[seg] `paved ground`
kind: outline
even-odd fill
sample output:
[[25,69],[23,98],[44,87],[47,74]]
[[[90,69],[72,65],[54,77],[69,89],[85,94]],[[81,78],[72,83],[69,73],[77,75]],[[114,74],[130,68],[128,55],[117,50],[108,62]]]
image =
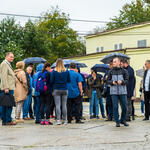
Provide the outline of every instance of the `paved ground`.
[[[59,126],[55,125],[51,126],[45,126],[35,125],[33,121],[27,121],[23,124],[19,124],[16,126],[12,127],[0,126],[0,150],[106,150],[134,150],[132,149],[141,150],[150,150],[150,121],[144,122],[142,121],[143,117],[140,117],[140,105],[136,103],[136,113],[138,116],[135,121],[131,122],[129,127],[125,127],[123,126],[119,128],[115,128],[115,123],[111,122],[106,122],[102,119],[98,120],[91,120],[87,119],[85,123],[86,124],[78,125],[74,123],[70,125],[63,126],[63,125]],[[85,115],[88,119],[87,113],[88,115],[88,103],[84,103]]]

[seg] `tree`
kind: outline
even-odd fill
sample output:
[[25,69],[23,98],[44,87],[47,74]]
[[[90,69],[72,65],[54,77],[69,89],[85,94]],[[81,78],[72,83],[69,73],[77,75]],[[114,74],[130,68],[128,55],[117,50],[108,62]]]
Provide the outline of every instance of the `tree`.
[[123,27],[129,26],[134,24],[138,24],[143,22],[150,21],[150,5],[146,5],[144,1],[142,0],[136,0],[136,2],[132,2],[129,4],[125,4],[122,9],[121,11],[120,9],[120,13],[118,17],[116,16],[107,24],[107,28],[105,29],[109,30]]

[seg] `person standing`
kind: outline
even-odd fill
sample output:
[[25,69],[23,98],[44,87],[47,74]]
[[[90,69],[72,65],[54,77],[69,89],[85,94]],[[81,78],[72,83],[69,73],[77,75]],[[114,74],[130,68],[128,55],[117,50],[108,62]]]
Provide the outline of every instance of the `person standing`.
[[26,120],[30,120],[29,116],[28,118],[30,103],[31,105],[32,93],[32,79],[30,75],[31,75],[32,71],[32,67],[28,66],[26,70],[27,72],[26,71],[26,76],[28,91],[27,98],[24,102],[23,107],[23,119]]
[[51,86],[50,81],[51,75],[50,71],[51,67],[51,64],[47,62],[48,63],[45,63],[41,73],[39,73],[37,81],[37,91],[41,92],[40,93],[40,102],[41,104],[40,109],[41,119],[41,123],[39,124],[44,125],[52,125],[52,123],[50,121],[50,109],[51,93]]
[[23,123],[24,121],[20,119],[21,112],[23,107],[24,100],[27,99],[27,95],[28,91],[27,84],[26,76],[24,71],[24,67],[25,65],[23,61],[21,61],[17,63],[16,66],[17,69],[13,72],[15,72],[16,82],[16,87],[14,93],[14,95],[16,103],[16,122],[19,123]]
[[143,84],[144,97],[145,111],[145,118],[142,120],[145,121],[149,120],[150,110],[150,60],[147,60],[145,63],[145,65],[146,69],[144,73]]
[[[116,127],[120,127],[120,123],[124,125],[124,126],[128,126],[130,125],[126,123],[127,104],[127,90],[126,86],[128,82],[129,77],[128,73],[125,69],[121,68],[121,63],[119,58],[114,58],[113,61],[113,69],[109,71],[108,75],[108,79],[107,82],[110,86],[110,94],[112,98],[113,104],[113,115],[116,123]],[[122,108],[121,120],[119,120],[119,116],[118,105],[120,99],[121,110]]]
[[83,92],[82,87],[82,82],[83,80],[80,74],[76,72],[76,65],[75,63],[71,63],[70,66],[70,72],[69,70],[70,76],[70,83],[68,83],[68,99],[67,103],[68,117],[68,123],[71,123],[72,121],[72,108],[73,104],[75,105],[76,121],[76,123],[85,123],[81,121],[80,114],[82,99]]
[[88,96],[90,99],[90,119],[94,118],[93,117],[93,109],[94,107],[92,106],[95,106],[95,114],[97,119],[99,119],[99,100],[101,97],[100,89],[101,87],[101,83],[96,71],[94,70],[92,70],[91,75],[92,76],[88,79],[89,89]]
[[36,86],[39,73],[41,72],[43,67],[44,67],[44,64],[38,64],[36,70],[37,68],[37,72],[33,75],[32,86],[33,87],[35,92],[34,95],[35,101],[36,103],[35,108],[36,106],[35,111],[35,124],[40,124],[41,120],[40,111],[40,107],[41,105],[40,100],[39,96],[40,98],[40,93],[37,91]]
[[61,116],[61,107],[62,109],[62,116],[63,120],[62,124],[64,124],[64,125],[68,123],[66,122],[67,118],[67,98],[68,94],[67,83],[71,82],[70,81],[70,76],[69,72],[64,66],[63,60],[61,59],[57,59],[56,64],[55,70],[52,73],[51,78],[51,82],[53,86],[53,92],[54,98],[56,109],[56,113],[57,125],[60,125],[61,123],[60,124]]
[[127,95],[128,103],[127,112],[126,121],[131,121],[130,116],[132,116],[132,100],[131,99],[134,94],[135,84],[135,80],[136,82],[134,72],[133,68],[129,65],[129,64],[128,60],[125,59],[123,60],[122,61],[124,69],[126,69],[128,73],[129,77],[129,80],[127,84]]
[[[0,84],[1,91],[0,95],[6,94],[13,95],[14,95],[15,85],[15,75],[12,67],[11,64],[13,62],[14,58],[14,54],[11,52],[10,52],[6,53],[6,55],[5,60],[1,63],[0,68],[1,86]],[[12,111],[12,107],[10,107],[2,106],[2,125],[16,125],[16,122],[13,122],[11,117]]]

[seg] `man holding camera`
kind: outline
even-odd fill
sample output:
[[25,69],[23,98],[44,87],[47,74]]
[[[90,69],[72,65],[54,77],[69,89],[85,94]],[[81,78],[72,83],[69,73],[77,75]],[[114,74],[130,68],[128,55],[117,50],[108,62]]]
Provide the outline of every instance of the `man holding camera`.
[[[128,72],[125,69],[121,68],[121,63],[119,58],[114,58],[113,61],[113,69],[109,71],[108,75],[108,79],[107,82],[110,86],[110,94],[112,98],[113,106],[113,115],[116,122],[116,127],[120,127],[120,123],[124,125],[125,126],[129,126],[126,122],[127,105],[127,90],[126,86],[128,82],[129,78]],[[122,109],[121,119],[119,121],[119,116],[118,105],[120,99],[121,110]]]

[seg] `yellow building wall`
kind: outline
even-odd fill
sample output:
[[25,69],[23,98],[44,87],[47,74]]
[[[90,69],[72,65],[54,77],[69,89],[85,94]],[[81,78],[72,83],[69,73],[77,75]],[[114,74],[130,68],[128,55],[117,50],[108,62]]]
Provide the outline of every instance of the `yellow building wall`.
[[96,48],[99,47],[104,47],[104,51],[107,51],[114,50],[114,45],[122,43],[123,45],[123,49],[126,48],[133,48],[137,47],[137,44],[138,40],[147,40],[147,47],[150,47],[150,35],[149,37],[150,30],[150,26],[149,24],[145,24],[147,25],[144,25],[132,28],[133,29],[128,29],[123,31],[119,31],[117,32],[111,33],[104,35],[99,35],[91,37],[87,37],[86,40],[86,52],[87,54],[96,53]]
[[[150,47],[148,50],[148,48],[146,49],[141,49],[127,50],[126,53],[131,59],[130,60],[130,64],[133,68],[135,71],[139,69],[142,69],[144,65],[146,60],[149,59],[150,59]],[[106,55],[109,53],[100,53],[96,54],[87,56],[77,57],[75,57],[70,59],[78,60],[80,62],[84,63],[89,67],[83,68],[81,68],[81,72],[85,72],[90,74],[90,70],[92,66],[93,67],[96,64],[101,64],[100,60]],[[138,98],[140,94],[139,91],[139,86],[141,79],[141,78],[136,76],[136,89],[137,96]],[[136,73],[134,74],[136,75]]]

